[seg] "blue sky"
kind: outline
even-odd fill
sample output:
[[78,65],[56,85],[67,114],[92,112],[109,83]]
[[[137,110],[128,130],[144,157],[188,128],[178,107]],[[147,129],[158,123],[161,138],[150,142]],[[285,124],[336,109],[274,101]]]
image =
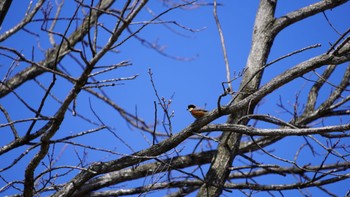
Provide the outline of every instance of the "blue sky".
[[[171,24],[167,25],[173,30],[159,24],[148,26],[137,35],[152,43],[157,43],[168,55],[192,60],[181,61],[161,55],[154,50],[141,44],[138,40],[132,38],[118,48],[119,53],[110,53],[97,65],[101,66],[115,64],[128,59],[133,66],[121,68],[96,78],[101,79],[124,77],[138,75],[137,79],[130,81],[122,81],[120,85],[103,89],[114,102],[128,111],[137,115],[151,125],[154,121],[154,103],[157,99],[153,91],[148,70],[152,70],[154,81],[159,95],[167,100],[172,99],[170,110],[174,112],[172,120],[173,132],[177,133],[194,121],[186,110],[188,104],[192,103],[210,110],[216,107],[217,99],[222,92],[221,83],[226,80],[225,66],[218,33],[213,16],[211,5],[199,8],[178,9],[165,14],[162,21],[176,21],[183,26],[200,31],[193,33]],[[265,71],[262,84],[289,68],[316,55],[327,51],[329,44],[335,42],[339,37],[327,23],[323,15],[319,14],[287,28],[277,36],[269,57],[270,61],[299,49],[316,44],[321,44],[322,46],[285,59],[271,66]],[[75,142],[112,150],[122,154],[127,154],[149,147],[147,140],[152,141],[152,137],[128,126],[116,111],[91,95],[82,91],[77,100],[77,112],[84,115],[93,121],[98,122],[89,106],[89,100],[94,110],[105,124],[115,129],[116,134],[134,149],[132,151],[118,139],[105,130],[98,133],[85,136]],[[250,49],[252,29],[259,1],[218,1],[223,4],[217,10],[225,38],[230,66],[232,74],[241,72],[245,65]],[[304,101],[311,84],[302,79],[297,79],[264,99],[257,113],[274,115],[286,121],[292,118],[290,114],[285,113],[277,106],[280,96],[288,109],[292,110],[297,92],[301,94],[300,103]],[[22,31],[0,45],[20,49],[27,57],[31,56],[32,47],[40,46],[47,50],[49,38],[43,34],[39,38]],[[275,155],[292,160],[297,150],[305,141],[299,137],[290,137],[266,149],[273,150]],[[95,126],[68,113],[55,139],[71,134],[94,128]],[[325,12],[339,32],[345,32],[350,26],[350,2],[338,8]],[[77,163],[76,154],[83,155],[84,149],[70,145],[58,144],[53,151],[58,159],[56,165],[63,165],[70,161]],[[5,106],[13,120],[33,117],[32,113],[27,110],[20,110],[24,107],[12,94],[0,100],[1,105]],[[44,93],[33,81],[15,90],[30,104],[37,108]],[[14,1],[0,31],[1,34],[21,19],[26,8],[20,1]],[[303,1],[279,1],[275,16],[281,16],[289,12],[317,1],[305,0]],[[25,165],[37,151],[36,148],[23,158],[15,167],[19,171],[5,171],[2,175],[10,180],[14,179],[18,180],[22,179]],[[62,101],[72,86],[65,80],[59,79],[53,90]],[[94,161],[106,161],[120,157],[90,150],[87,156],[87,163]],[[338,185],[350,185],[350,181],[345,181],[337,185],[325,187],[341,197],[350,189]],[[11,153],[6,154],[1,157],[4,162],[0,166],[2,168],[12,162],[13,158],[22,153],[26,149],[20,148]],[[178,146],[182,154],[189,153],[197,142],[188,140]],[[301,165],[321,160],[312,159],[308,150],[304,150],[298,160]],[[79,67],[69,59],[65,59],[61,62],[71,73],[79,73]],[[157,1],[152,1],[148,6],[154,13],[160,13],[168,8]],[[59,105],[54,100],[49,99],[48,106],[44,108],[44,114],[52,115]],[[11,60],[0,59],[0,77],[3,79]],[[0,128],[3,137],[0,141],[2,147],[12,137],[7,128]],[[263,163],[272,163],[277,161],[268,156],[255,154],[253,158]],[[332,82],[337,83],[347,65],[341,65],[332,77]],[[135,21],[146,21],[153,17],[144,9]],[[283,183],[291,179],[268,179],[261,179],[262,183]],[[37,78],[47,87],[52,75],[43,75]],[[29,124],[22,123],[17,126],[19,131],[23,136]],[[325,195],[320,190],[313,188],[309,190],[315,197]],[[40,61],[44,55],[36,49],[35,60]],[[330,125],[340,123],[336,117],[324,123]],[[285,191],[285,196],[300,195],[298,191]],[[101,30],[100,43],[104,43],[108,37]],[[207,150],[216,144],[202,143],[203,150]],[[245,160],[238,156],[235,165],[242,165]],[[238,90],[240,80],[233,81],[233,89]],[[103,24],[112,27],[113,21],[104,20]],[[40,23],[33,23],[27,29],[40,27]],[[158,118],[164,117],[160,106],[158,106]],[[321,91],[327,96],[331,89],[327,87]],[[272,125],[258,124],[258,127],[270,128]],[[226,117],[216,120],[216,122],[226,122]],[[136,24],[130,27],[134,31],[140,26]],[[4,116],[0,116],[0,123],[6,122]],[[67,16],[71,15],[74,9],[68,9]],[[223,99],[222,104],[227,104],[229,97]],[[26,67],[21,64],[14,72]],[[344,117],[342,121],[349,122],[349,117]],[[234,195],[243,196],[243,194],[235,191]],[[38,129],[43,124],[39,124],[34,128]],[[262,192],[255,196],[265,196]],[[127,185],[132,188],[134,182]],[[162,124],[157,127],[162,131]],[[13,190],[5,194],[13,194]],[[336,159],[331,157],[330,162]],[[0,182],[0,187],[5,183]]]

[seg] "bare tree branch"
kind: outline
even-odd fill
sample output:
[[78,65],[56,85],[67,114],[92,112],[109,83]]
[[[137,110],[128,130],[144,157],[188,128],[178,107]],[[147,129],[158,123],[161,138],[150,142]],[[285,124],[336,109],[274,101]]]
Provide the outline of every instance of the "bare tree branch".
[[[260,0],[256,12],[248,57],[242,56],[241,49],[230,55],[226,49],[231,44],[224,41],[222,29],[226,29],[229,40],[242,31],[247,34],[240,26],[230,28],[232,18],[227,18],[226,11],[233,5],[243,5],[236,2],[221,4],[215,2],[162,0],[161,4],[143,0],[129,0],[117,3],[113,0],[87,1],[38,1],[23,4],[23,17],[15,18],[18,22],[2,32],[0,51],[2,71],[0,84],[1,110],[0,127],[3,138],[0,147],[0,155],[6,158],[0,165],[0,194],[8,196],[94,196],[149,195],[184,196],[188,195],[207,196],[217,196],[234,194],[251,196],[255,194],[288,196],[291,191],[305,195],[345,196],[344,187],[336,191],[329,189],[345,183],[350,177],[350,147],[347,142],[350,136],[350,95],[350,40],[348,22],[336,23],[342,19],[340,13],[346,8],[348,0],[321,0],[284,14],[277,18],[275,13],[282,13],[275,0]],[[312,43],[330,43],[329,46],[311,45],[300,42],[296,50],[277,57],[281,48],[286,51],[292,43],[281,36],[282,31],[288,33],[301,32],[304,40],[309,40],[300,27],[316,34],[315,24],[303,22],[310,17],[325,23],[316,26],[329,31],[320,36],[312,37]],[[200,53],[196,58],[184,58],[176,53],[198,53],[194,49],[199,46],[210,52],[223,50],[226,70],[226,80],[219,79],[220,74],[195,63],[187,67],[181,65],[190,60],[221,61],[214,52],[208,57]],[[182,126],[193,120],[182,114],[184,102],[194,98],[213,100],[216,107],[188,125]],[[228,59],[231,55],[238,56],[247,63],[237,71],[230,71]],[[202,35],[216,28],[220,35],[219,45],[212,43],[213,39],[203,40]],[[183,46],[165,50],[163,36],[171,38],[170,43],[181,42],[176,38],[186,39]],[[218,93],[211,92],[210,88],[198,89],[192,84],[200,84],[202,79],[214,86],[219,80]],[[159,67],[157,61],[175,61],[182,64],[170,69],[172,63]],[[0,4],[0,24],[4,17],[4,9]],[[219,23],[217,6],[222,6],[222,14]],[[164,91],[172,93],[169,99],[163,98]],[[164,59],[155,59],[151,52],[160,55]],[[192,46],[197,40],[202,43],[198,46]],[[236,91],[230,86],[240,84]],[[239,40],[234,43],[234,47],[242,44]],[[149,66],[149,78],[144,66]],[[240,17],[236,12],[232,12],[234,17]],[[272,180],[266,184],[262,179]],[[251,8],[244,14],[251,14]],[[156,40],[162,40],[161,46]]]

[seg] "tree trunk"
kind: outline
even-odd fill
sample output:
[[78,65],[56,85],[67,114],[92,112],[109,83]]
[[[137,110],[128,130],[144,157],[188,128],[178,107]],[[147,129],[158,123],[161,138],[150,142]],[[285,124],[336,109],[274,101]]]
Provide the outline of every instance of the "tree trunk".
[[[256,91],[259,87],[263,70],[265,64],[274,38],[274,34],[271,30],[274,20],[274,13],[276,5],[276,1],[266,0],[261,0],[256,17],[252,41],[252,47],[247,62],[246,68],[238,95],[233,97],[230,103],[231,106],[240,101]],[[230,173],[229,168],[238,152],[240,142],[242,135],[234,132],[226,132],[222,134],[217,153],[213,162],[205,178],[205,182],[201,187],[197,196],[220,196],[224,188],[224,185],[229,174]],[[256,103],[251,103],[240,111],[232,112],[227,121],[227,123],[242,124],[247,124],[249,121],[244,121],[238,122],[239,119],[244,116],[253,112]]]

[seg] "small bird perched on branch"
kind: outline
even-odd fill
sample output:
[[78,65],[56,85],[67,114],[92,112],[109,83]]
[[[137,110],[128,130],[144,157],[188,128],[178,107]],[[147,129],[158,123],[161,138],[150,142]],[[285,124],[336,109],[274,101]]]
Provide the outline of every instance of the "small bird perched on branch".
[[197,108],[195,105],[191,104],[189,104],[187,109],[191,114],[191,115],[197,119],[202,117],[208,114],[208,111],[206,110]]

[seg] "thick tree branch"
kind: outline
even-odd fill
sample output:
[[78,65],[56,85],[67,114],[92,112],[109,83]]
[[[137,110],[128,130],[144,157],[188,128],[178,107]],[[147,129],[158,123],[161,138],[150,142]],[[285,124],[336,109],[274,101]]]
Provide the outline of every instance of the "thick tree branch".
[[4,0],[0,2],[0,27],[1,27],[3,22],[10,7],[12,2],[12,0]]
[[324,85],[335,69],[336,67],[336,65],[329,65],[323,73],[321,77],[315,82],[309,93],[306,107],[304,111],[304,114],[309,113],[315,109],[316,102],[318,98],[318,95],[319,91],[323,85]]
[[341,5],[349,1],[350,0],[322,0],[318,2],[307,6],[295,11],[289,13],[279,18],[274,22],[274,26],[275,30],[273,31],[280,31],[286,27],[292,24],[319,13],[322,13],[323,11],[331,9]]
[[202,132],[213,131],[236,132],[242,134],[250,135],[267,136],[298,136],[314,134],[321,134],[335,132],[340,132],[349,131],[350,129],[350,124],[331,126],[323,127],[307,128],[303,128],[295,129],[297,128],[290,129],[286,128],[276,129],[260,129],[242,125],[228,124],[220,124],[216,125],[210,125],[204,126],[201,130]]

